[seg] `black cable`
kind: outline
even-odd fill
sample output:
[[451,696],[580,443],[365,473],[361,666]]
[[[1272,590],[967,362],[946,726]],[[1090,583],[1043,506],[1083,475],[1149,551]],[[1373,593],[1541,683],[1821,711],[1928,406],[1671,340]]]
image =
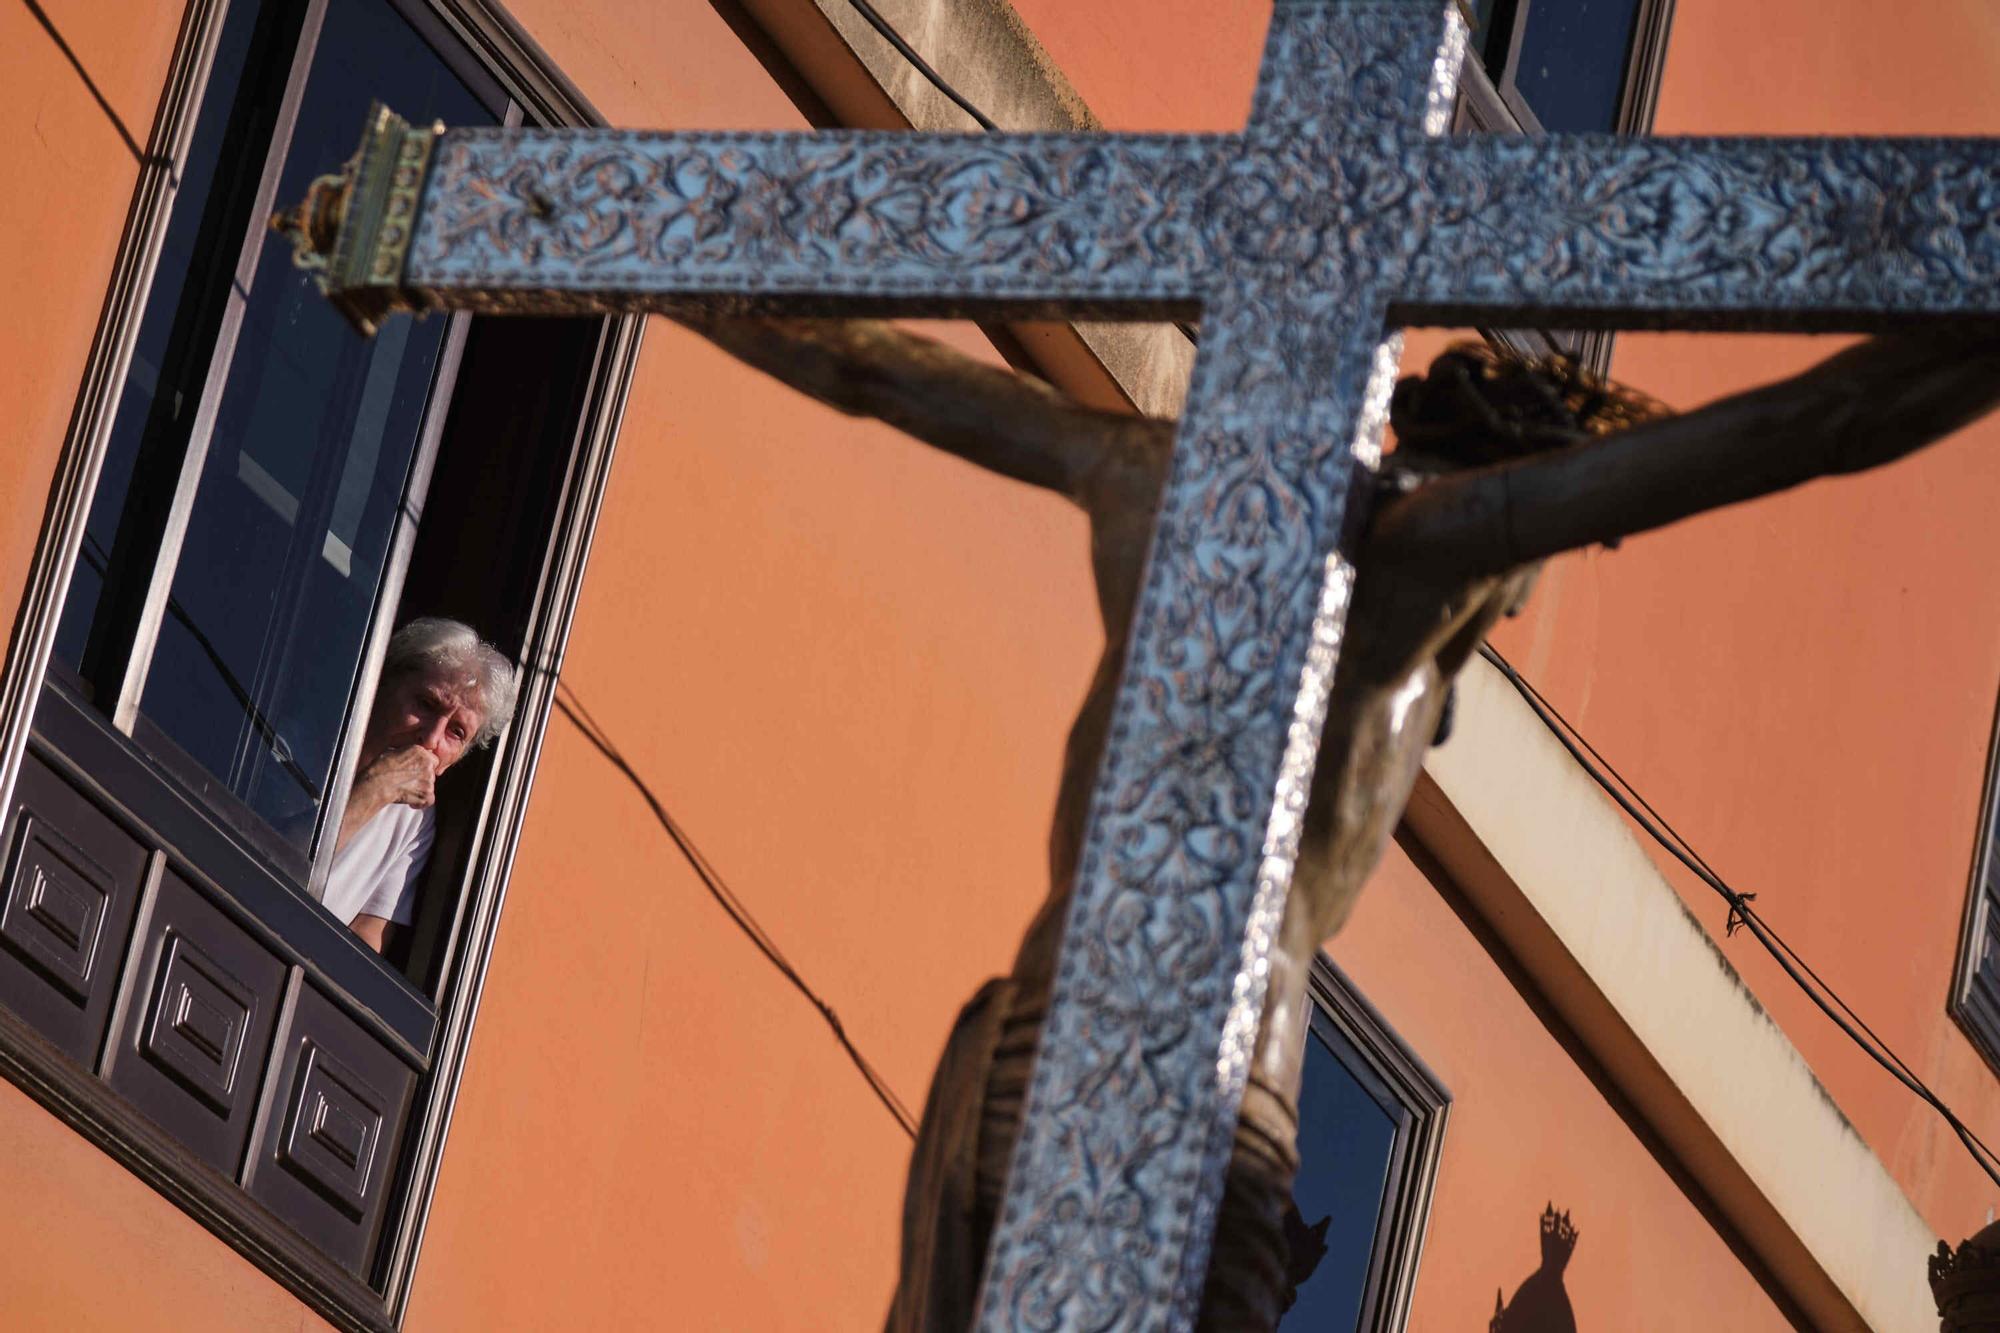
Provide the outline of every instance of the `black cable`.
[[[1645,799],[1599,751],[1493,648],[1482,644],[1484,654],[1516,683],[1516,688],[1548,710],[1598,765],[1618,783],[1674,843],[1668,849],[1711,888],[1732,900],[1731,922],[1747,924],[1746,909],[1734,900],[1740,897],[1744,901],[1755,899],[1755,893],[1736,895],[1684,837]],[[1773,938],[1800,967],[1861,1029],[1885,1053],[1913,1080],[1916,1075],[1860,1016],[1773,930]],[[1733,934],[1737,924],[1729,924],[1725,932]]]
[[848,0],[851,7],[879,34],[892,45],[905,60],[937,90],[967,114],[987,132],[1000,132],[997,125],[939,75],[866,0]]
[[[1725,934],[1732,934],[1741,925],[1747,925],[1755,910],[1746,905],[1756,894],[1739,894],[1729,887],[1692,846],[1596,748],[1490,644],[1482,644],[1482,655],[1496,665],[1558,736],[1573,738],[1597,765],[1659,826],[1647,830],[1682,864],[1730,903],[1731,911]],[[1774,941],[1862,1030],[1911,1079],[1917,1077],[1878,1034],[1774,931],[1759,916],[1756,921],[1770,931]],[[1594,777],[1603,786],[1603,778]]]
[[1996,1185],[2000,1185],[2000,1157],[1918,1078],[1911,1068],[1749,904],[1756,895],[1740,893],[1729,886],[1586,739],[1491,645],[1481,645],[1481,655],[1503,674],[1569,754],[1631,819],[1730,906],[1727,934],[1744,925],[1818,1009],[1866,1054],[1943,1118],[1972,1158]]
[[777,945],[612,742],[569,685],[558,680],[556,706],[635,789],[722,910],[787,981],[818,1011],[837,1041],[876,1096],[908,1136],[915,1138],[916,1122],[904,1103],[856,1046],[833,1008],[812,989]]
[[[1989,1162],[2000,1160],[1913,1072],[1907,1064],[1748,903],[1756,895],[1736,893],[1584,737],[1489,644],[1481,650],[1507,677],[1566,749],[1637,823],[1694,874],[1731,904],[1729,932],[1746,925],[1799,988],[1852,1040],[1911,1091],[1939,1113],[1990,1177],[1996,1175]],[[1607,771],[1624,791],[1614,788],[1604,775]],[[1588,752],[1595,765],[1585,759],[1579,748]]]

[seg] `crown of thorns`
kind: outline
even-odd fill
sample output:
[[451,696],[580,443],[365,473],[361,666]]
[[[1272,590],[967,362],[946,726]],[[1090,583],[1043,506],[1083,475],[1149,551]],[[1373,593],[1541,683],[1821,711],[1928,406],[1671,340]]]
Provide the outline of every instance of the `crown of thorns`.
[[1590,372],[1570,356],[1523,357],[1476,341],[1453,344],[1433,361],[1427,373],[1399,381],[1391,402],[1391,420],[1399,451],[1410,448],[1460,466],[1477,466],[1571,445],[1591,437],[1607,435],[1672,413],[1665,405],[1636,390]]

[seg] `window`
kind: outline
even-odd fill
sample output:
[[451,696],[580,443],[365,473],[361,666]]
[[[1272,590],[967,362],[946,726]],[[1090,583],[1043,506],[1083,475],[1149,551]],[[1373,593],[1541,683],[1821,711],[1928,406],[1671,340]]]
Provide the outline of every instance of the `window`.
[[497,87],[479,97],[386,0],[324,6],[240,5],[225,24],[210,87],[238,84],[234,100],[212,95],[199,120],[161,266],[117,413],[72,595],[66,600],[54,654],[79,691],[288,879],[306,886],[326,860],[328,819],[340,803],[340,771],[377,604],[395,597],[393,561],[415,528],[403,499],[425,493],[430,449],[457,366],[462,324],[400,320],[371,342],[355,335],[290,265],[287,247],[263,225],[275,201],[301,197],[312,178],[347,156],[374,94],[450,123],[492,124],[505,114]]
[[1295,1300],[1279,1327],[1300,1333],[1355,1329],[1372,1333],[1404,1327],[1441,1144],[1448,1096],[1331,963],[1321,956],[1313,977],[1314,1012],[1302,1080],[1294,1250]]
[[[1641,133],[1650,126],[1671,9],[1670,0],[1480,0],[1472,42],[1489,89],[1516,131]],[[1502,128],[1489,121],[1482,128]]]
[[[1473,28],[1468,59],[1462,73],[1455,131],[1496,133],[1595,132],[1642,134],[1651,130],[1672,15],[1672,0],[1478,0],[1470,6]],[[1567,353],[1598,374],[1608,372],[1612,337],[1608,332],[1509,330],[1497,334],[1502,342],[1528,354]]]
[[399,320],[366,341],[323,301],[264,219],[353,152],[372,100],[455,125],[597,119],[487,0],[197,0],[189,12],[57,485],[6,684],[8,757],[17,760],[0,882],[0,1069],[303,1296],[347,1325],[388,1326],[398,1320],[547,707],[549,680],[529,672],[513,730],[439,783],[439,829],[413,927],[389,959],[363,945],[319,901],[382,653],[394,625],[419,614],[462,618],[524,665],[558,659],[637,345],[638,321]]

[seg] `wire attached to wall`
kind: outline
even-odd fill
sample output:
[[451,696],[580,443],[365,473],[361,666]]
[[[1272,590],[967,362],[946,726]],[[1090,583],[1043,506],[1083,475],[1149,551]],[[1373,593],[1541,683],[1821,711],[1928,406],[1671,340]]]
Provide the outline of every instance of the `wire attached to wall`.
[[1570,755],[1632,820],[1729,905],[1725,935],[1746,927],[1789,977],[1838,1028],[1866,1054],[1936,1112],[1947,1123],[1974,1161],[1996,1185],[2000,1185],[2000,1157],[1973,1132],[1795,950],[1763,918],[1750,903],[1756,894],[1735,891],[1547,700],[1491,645],[1481,645],[1481,656],[1498,669]]
[[910,64],[923,78],[988,132],[999,132],[999,126],[952,86],[930,66],[867,0],[849,0],[850,6]]
[[901,1099],[854,1043],[833,1007],[818,995],[619,750],[567,683],[558,680],[556,706],[591,744],[634,787],[714,900],[788,983],[816,1009],[870,1089],[906,1134],[914,1139],[917,1122]]

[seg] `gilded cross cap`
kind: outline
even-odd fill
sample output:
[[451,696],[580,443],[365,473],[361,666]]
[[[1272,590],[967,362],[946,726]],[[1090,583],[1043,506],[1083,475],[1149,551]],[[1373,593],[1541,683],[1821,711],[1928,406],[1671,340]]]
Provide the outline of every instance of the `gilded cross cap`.
[[392,308],[537,313],[664,311],[1040,318],[1200,317],[1201,344],[1093,804],[1050,1010],[982,1298],[981,1328],[1149,1330],[1192,1323],[1352,581],[1341,547],[1359,519],[1357,472],[1375,457],[1402,323],[1864,330],[1919,320],[2000,318],[2000,144],[1989,140],[1623,140],[1606,136],[1444,137],[1466,30],[1442,0],[1277,0],[1248,129],[1234,135],[936,135],[854,132],[745,134],[413,129],[380,112],[349,175],[341,216],[307,206],[299,223],[321,249],[327,292],[364,329]]

